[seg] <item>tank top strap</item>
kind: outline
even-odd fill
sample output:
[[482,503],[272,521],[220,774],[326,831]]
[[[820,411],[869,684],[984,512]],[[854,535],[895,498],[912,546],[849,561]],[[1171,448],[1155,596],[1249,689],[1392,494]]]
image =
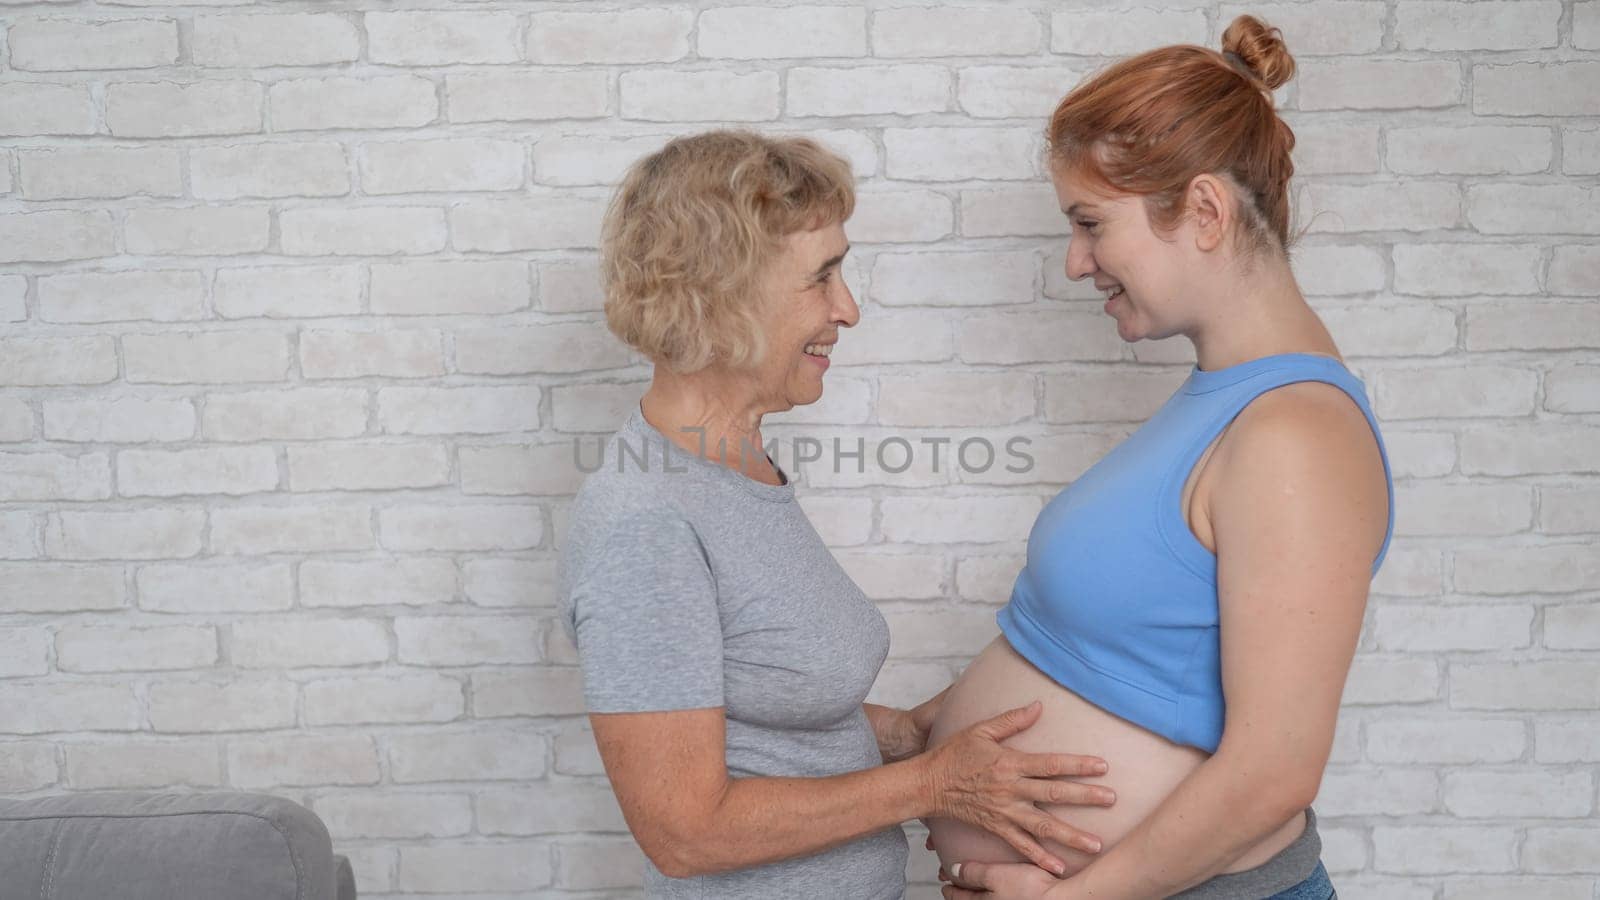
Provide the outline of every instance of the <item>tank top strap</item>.
[[1186,480],[1208,448],[1251,402],[1272,389],[1303,382],[1322,382],[1338,387],[1359,407],[1372,430],[1385,470],[1389,510],[1386,536],[1371,568],[1375,575],[1386,556],[1394,530],[1394,496],[1392,472],[1377,421],[1362,382],[1335,358],[1313,354],[1296,353],[1264,357],[1224,369],[1207,372],[1196,368],[1180,390],[1177,400],[1186,426],[1178,437],[1179,446],[1157,489],[1157,529],[1169,549],[1193,573],[1215,584],[1217,557],[1193,534],[1182,511],[1182,493]]

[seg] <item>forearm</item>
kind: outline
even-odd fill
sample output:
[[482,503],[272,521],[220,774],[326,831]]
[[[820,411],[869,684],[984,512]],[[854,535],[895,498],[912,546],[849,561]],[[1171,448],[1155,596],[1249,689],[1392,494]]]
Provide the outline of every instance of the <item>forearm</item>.
[[1218,754],[1199,766],[1163,803],[1122,840],[1073,877],[1060,883],[1048,894],[1054,900],[1160,900],[1217,875],[1306,805],[1305,791],[1285,787],[1296,782],[1266,766],[1236,761]]
[[883,762],[888,763],[905,759],[919,752],[923,748],[908,746],[911,742],[907,722],[908,713],[903,710],[865,702],[863,709],[874,733]]
[[718,872],[810,855],[934,812],[933,786],[921,762],[907,761],[825,778],[747,778],[730,780],[715,806],[704,816],[699,828],[673,853],[685,870],[680,875]]

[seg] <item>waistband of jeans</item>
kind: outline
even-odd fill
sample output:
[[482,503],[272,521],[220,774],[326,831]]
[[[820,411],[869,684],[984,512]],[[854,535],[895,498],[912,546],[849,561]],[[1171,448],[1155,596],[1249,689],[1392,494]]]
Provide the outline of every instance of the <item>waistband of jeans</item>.
[[1221,874],[1173,896],[1168,900],[1251,900],[1268,897],[1299,884],[1311,876],[1320,860],[1322,845],[1316,825],[1316,816],[1312,808],[1307,808],[1305,829],[1293,842],[1259,866],[1238,872]]

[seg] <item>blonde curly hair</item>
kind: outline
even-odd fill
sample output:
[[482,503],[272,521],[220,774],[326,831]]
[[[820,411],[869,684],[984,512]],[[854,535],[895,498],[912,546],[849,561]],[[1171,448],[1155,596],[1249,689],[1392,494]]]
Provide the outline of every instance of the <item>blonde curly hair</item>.
[[719,130],[676,138],[632,166],[611,200],[601,229],[601,263],[607,324],[619,340],[678,373],[692,373],[716,362],[735,368],[758,364],[766,348],[757,324],[762,302],[760,277],[781,251],[787,235],[846,221],[856,203],[850,164],[808,138],[770,137],[747,131]]

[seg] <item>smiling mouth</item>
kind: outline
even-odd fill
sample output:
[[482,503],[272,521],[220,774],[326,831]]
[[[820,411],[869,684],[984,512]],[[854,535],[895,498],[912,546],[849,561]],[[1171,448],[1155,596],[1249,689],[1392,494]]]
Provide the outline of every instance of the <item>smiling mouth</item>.
[[831,343],[818,343],[805,345],[803,352],[808,355],[824,359],[827,359],[831,354],[834,345]]
[[1107,291],[1107,299],[1108,301],[1122,295],[1125,291],[1124,287],[1119,285],[1108,288],[1101,288]]

